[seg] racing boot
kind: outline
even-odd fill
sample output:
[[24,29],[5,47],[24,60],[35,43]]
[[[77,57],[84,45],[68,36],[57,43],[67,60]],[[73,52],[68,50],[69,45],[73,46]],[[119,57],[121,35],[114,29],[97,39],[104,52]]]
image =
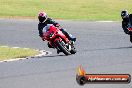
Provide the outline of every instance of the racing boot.
[[65,36],[70,40],[75,42],[76,40],[76,38],[72,35],[65,31],[67,30],[63,29],[60,29]]
[[76,39],[73,35],[69,34],[69,38],[68,39],[74,42],[76,41]]

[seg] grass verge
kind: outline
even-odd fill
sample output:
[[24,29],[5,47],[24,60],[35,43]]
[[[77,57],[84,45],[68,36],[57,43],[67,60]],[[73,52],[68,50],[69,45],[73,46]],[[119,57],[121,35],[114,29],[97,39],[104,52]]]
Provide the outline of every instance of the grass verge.
[[37,18],[37,15],[39,11],[46,11],[50,17],[57,18],[79,20],[120,20],[120,11],[123,9],[128,9],[128,11],[132,13],[132,11],[131,0],[0,0],[0,17],[18,17],[18,16],[22,17]]
[[37,50],[31,49],[17,48],[6,47],[0,46],[0,61],[5,60],[17,58],[24,58],[29,56],[33,56],[37,54],[39,54],[39,52],[35,51]]

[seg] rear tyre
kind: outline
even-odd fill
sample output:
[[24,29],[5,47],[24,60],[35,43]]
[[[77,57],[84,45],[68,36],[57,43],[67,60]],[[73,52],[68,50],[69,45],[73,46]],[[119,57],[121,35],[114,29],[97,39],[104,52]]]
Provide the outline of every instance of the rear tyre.
[[71,54],[67,48],[62,45],[59,41],[56,41],[56,44],[61,51],[66,55],[70,55]]

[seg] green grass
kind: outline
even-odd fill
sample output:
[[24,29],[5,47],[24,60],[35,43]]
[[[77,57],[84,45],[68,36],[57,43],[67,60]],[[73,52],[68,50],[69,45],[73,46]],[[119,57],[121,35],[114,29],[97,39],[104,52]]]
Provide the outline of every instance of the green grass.
[[39,11],[46,11],[50,17],[55,18],[69,19],[82,20],[120,20],[120,11],[123,9],[128,9],[128,11],[132,13],[132,5],[131,0],[0,0],[0,17],[8,17],[10,16],[17,17],[15,16],[22,17],[37,18],[37,15]]
[[33,56],[37,54],[38,54],[40,53],[33,49],[28,49],[18,48],[4,47],[0,46],[0,61],[5,60],[17,58],[24,58],[28,56]]

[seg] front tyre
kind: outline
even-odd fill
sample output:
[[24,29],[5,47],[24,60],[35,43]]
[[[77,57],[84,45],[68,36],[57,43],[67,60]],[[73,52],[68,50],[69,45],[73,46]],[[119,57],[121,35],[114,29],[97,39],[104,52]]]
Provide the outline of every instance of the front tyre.
[[70,55],[71,54],[68,49],[59,42],[59,39],[58,41],[57,39],[56,44],[61,51],[66,55]]
[[130,35],[130,41],[132,44],[132,35]]

